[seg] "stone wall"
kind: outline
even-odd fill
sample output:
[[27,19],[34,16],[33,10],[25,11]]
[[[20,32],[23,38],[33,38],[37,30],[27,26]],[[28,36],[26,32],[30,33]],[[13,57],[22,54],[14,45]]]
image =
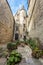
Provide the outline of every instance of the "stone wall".
[[11,41],[13,36],[13,23],[14,23],[12,14],[9,7],[7,2],[5,1],[7,0],[0,0],[0,43],[6,43]]
[[29,5],[28,16],[28,29],[30,37],[38,37],[41,41],[43,44],[43,0],[31,0]]

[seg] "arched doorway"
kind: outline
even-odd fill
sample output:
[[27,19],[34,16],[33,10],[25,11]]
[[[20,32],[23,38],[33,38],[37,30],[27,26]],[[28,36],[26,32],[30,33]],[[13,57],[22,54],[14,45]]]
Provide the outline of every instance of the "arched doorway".
[[15,40],[19,40],[19,34],[17,33],[15,33]]

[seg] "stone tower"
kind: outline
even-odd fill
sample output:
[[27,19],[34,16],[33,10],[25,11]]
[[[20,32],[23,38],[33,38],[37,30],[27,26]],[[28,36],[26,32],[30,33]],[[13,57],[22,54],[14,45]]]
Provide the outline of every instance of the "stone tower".
[[28,12],[28,30],[30,37],[38,37],[43,44],[43,0],[30,0],[30,2]]
[[0,0],[0,43],[6,43],[11,41],[13,36],[13,22],[14,24],[12,13],[7,1],[8,0]]

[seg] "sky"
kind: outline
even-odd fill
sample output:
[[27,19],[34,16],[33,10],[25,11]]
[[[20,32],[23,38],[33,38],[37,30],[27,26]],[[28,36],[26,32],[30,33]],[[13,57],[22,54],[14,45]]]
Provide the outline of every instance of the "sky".
[[27,2],[29,0],[8,0],[8,2],[11,8],[13,15],[16,13],[19,8],[21,8],[21,7],[23,4],[27,12],[28,5]]

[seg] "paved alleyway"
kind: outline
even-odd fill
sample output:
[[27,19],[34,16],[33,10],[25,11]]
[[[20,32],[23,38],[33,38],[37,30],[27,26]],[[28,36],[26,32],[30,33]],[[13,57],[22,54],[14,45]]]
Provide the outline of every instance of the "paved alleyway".
[[26,46],[24,47],[18,47],[17,51],[20,53],[21,53],[21,54],[23,58],[23,59],[19,65],[43,65],[43,63],[42,63],[37,59],[32,58],[31,53],[32,53],[32,49],[31,51],[30,47]]
[[4,58],[0,58],[0,65],[6,65],[6,59]]
[[[43,65],[43,62],[42,62],[39,60],[32,58],[31,54],[32,52],[32,50],[30,49],[31,48],[25,45],[24,47],[19,46],[17,50],[20,54],[21,53],[23,59],[22,60],[18,65]],[[6,65],[6,58],[0,58],[0,65]],[[42,61],[43,61],[43,60],[42,59]]]

